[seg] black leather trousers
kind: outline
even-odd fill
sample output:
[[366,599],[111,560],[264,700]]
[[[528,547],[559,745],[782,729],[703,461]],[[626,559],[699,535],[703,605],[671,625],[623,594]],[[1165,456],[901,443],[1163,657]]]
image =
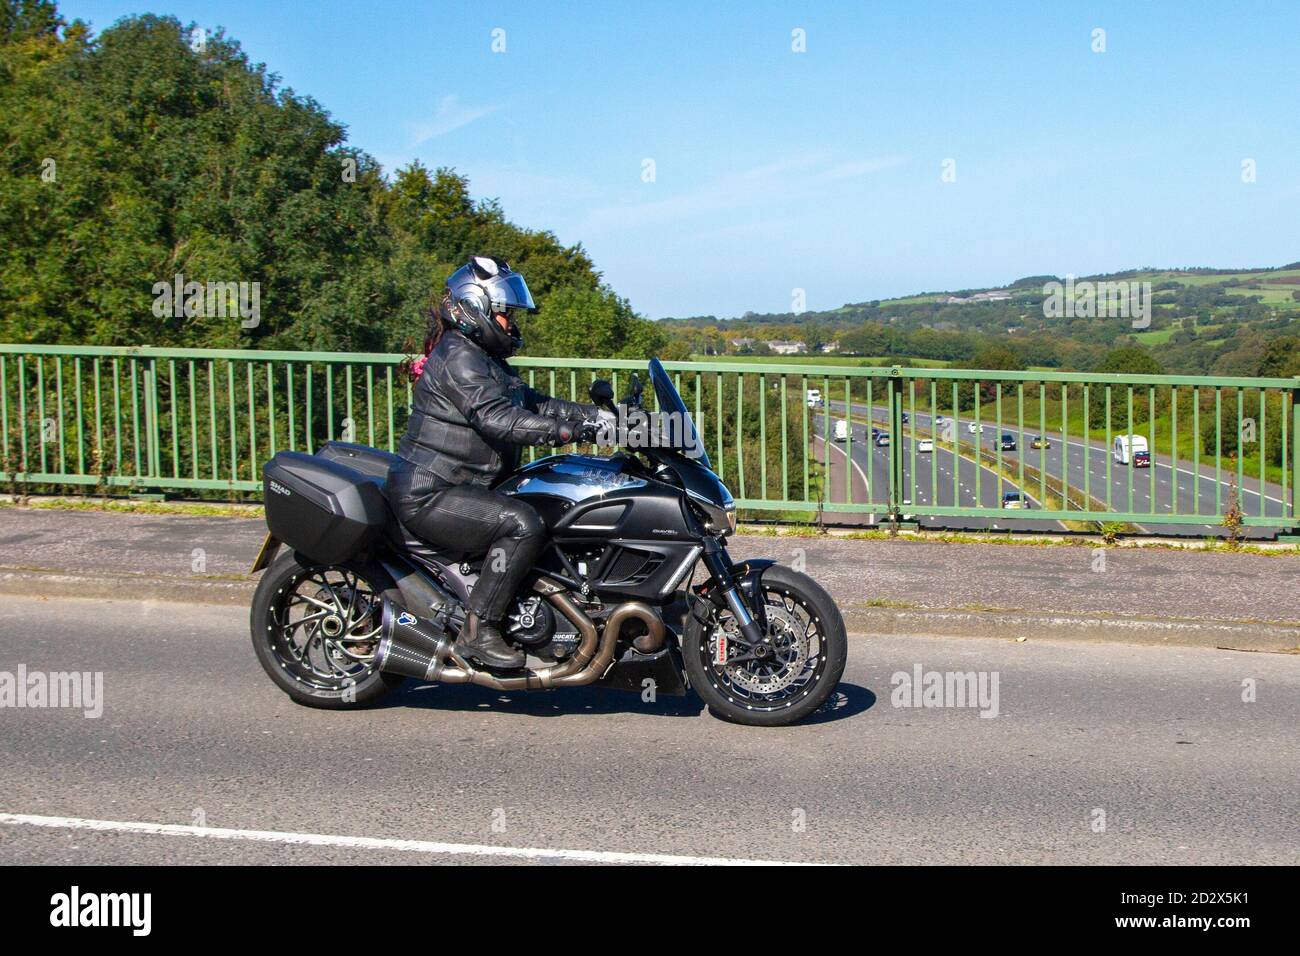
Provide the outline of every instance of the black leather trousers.
[[546,526],[535,509],[527,503],[476,484],[446,486],[436,476],[404,460],[389,472],[388,497],[399,519],[408,530],[433,546],[484,558],[482,570],[469,598],[469,609],[484,621],[499,623],[511,605],[514,596],[546,543]]

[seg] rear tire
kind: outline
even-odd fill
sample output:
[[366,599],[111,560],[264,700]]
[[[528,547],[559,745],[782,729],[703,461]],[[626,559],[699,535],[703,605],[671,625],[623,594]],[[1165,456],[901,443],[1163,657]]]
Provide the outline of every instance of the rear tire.
[[756,680],[713,663],[715,630],[698,621],[694,615],[688,615],[683,637],[684,666],[691,684],[715,716],[736,723],[759,726],[784,726],[801,720],[821,707],[841,679],[847,658],[847,637],[841,613],[831,597],[811,577],[776,564],[763,572],[759,590],[773,615],[787,626],[796,621],[802,626],[808,646],[792,655],[794,660],[802,660],[802,668],[779,693],[766,694],[755,690]]
[[258,661],[271,679],[297,703],[316,708],[342,710],[370,706],[404,681],[404,677],[378,671],[367,661],[378,641],[381,599],[385,597],[400,603],[400,594],[391,578],[380,565],[350,561],[337,565],[313,565],[293,553],[285,553],[264,572],[255,592],[250,613],[251,638]]

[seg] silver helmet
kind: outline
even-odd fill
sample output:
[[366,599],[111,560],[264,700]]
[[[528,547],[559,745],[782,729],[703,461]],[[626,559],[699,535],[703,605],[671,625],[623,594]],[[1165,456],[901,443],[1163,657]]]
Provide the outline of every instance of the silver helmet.
[[[441,312],[442,319],[482,346],[488,353],[498,357],[508,357],[522,347],[522,335],[516,322],[521,312],[536,312],[536,307],[523,276],[512,270],[502,259],[486,256],[475,256],[447,279]],[[508,328],[503,329],[496,319],[497,314],[506,315]]]

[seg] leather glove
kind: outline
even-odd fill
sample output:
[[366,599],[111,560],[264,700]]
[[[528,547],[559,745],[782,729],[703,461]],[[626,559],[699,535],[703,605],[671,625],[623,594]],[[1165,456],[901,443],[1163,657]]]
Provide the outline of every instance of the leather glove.
[[583,423],[575,421],[560,421],[557,425],[550,444],[556,447],[570,443],[574,440],[574,436],[579,427]]
[[603,415],[595,420],[568,420],[560,422],[556,430],[556,434],[552,444],[558,446],[570,443],[595,443],[600,439],[613,435],[613,428],[605,426]]
[[577,443],[594,443],[602,433],[601,422],[598,420],[590,420],[577,423],[573,440]]

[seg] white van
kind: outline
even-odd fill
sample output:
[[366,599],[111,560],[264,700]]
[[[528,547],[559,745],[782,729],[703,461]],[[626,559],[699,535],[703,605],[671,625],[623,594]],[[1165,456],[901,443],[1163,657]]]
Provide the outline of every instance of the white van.
[[850,427],[848,420],[836,420],[834,430],[834,440],[837,442],[845,442],[849,439]]
[[1115,463],[1127,465],[1131,464],[1134,453],[1149,452],[1147,437],[1139,435],[1122,435],[1114,437],[1113,448],[1113,458]]
[[817,408],[822,406],[823,402],[819,389],[809,388],[806,393],[806,403],[809,408]]

